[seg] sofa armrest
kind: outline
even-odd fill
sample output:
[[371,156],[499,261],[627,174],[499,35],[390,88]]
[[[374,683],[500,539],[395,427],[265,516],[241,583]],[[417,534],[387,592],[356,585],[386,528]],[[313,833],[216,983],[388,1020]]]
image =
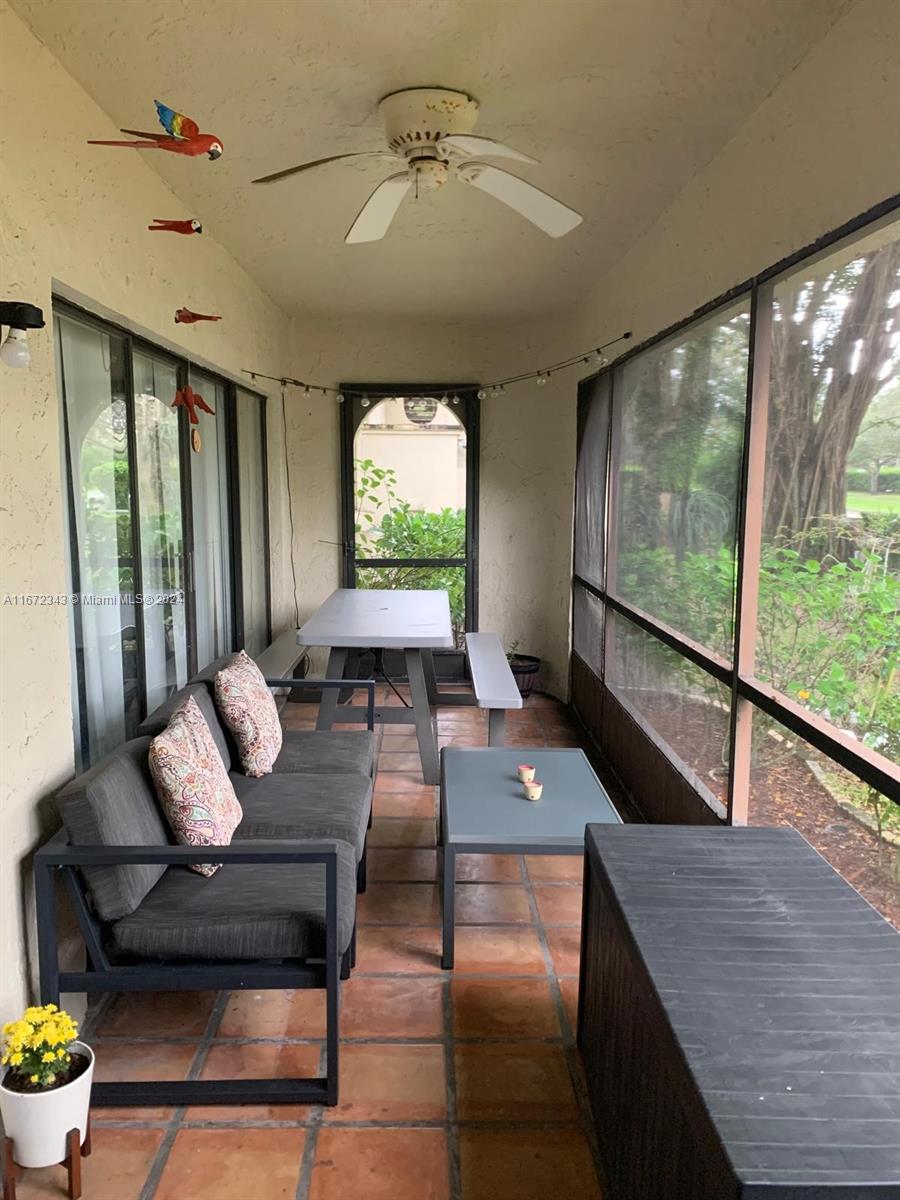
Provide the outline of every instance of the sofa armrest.
[[35,866],[44,868],[146,864],[187,866],[209,862],[212,857],[223,864],[278,863],[314,863],[337,864],[337,843],[333,841],[313,841],[298,839],[255,840],[251,843],[238,841],[225,846],[152,845],[148,846],[100,845],[71,845],[62,829],[37,851],[34,858]]
[[266,686],[296,689],[301,688],[338,688],[365,689],[367,693],[367,727],[370,732],[374,732],[375,722],[375,682],[371,680],[357,680],[351,679],[333,680],[305,677],[301,678],[278,679],[265,678]]

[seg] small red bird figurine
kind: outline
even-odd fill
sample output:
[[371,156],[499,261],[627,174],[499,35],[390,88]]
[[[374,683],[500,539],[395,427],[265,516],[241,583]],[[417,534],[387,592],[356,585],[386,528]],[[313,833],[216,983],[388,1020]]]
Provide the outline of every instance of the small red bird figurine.
[[155,100],[159,120],[166,131],[165,135],[122,128],[122,132],[143,140],[137,141],[121,141],[89,140],[89,144],[141,148],[156,148],[188,156],[198,156],[205,153],[212,160],[219,158],[223,151],[222,141],[214,135],[202,133],[194,120]]
[[214,411],[199,394],[193,391],[189,384],[176,392],[171,408],[185,407],[188,412],[190,424],[195,425],[199,423],[199,418],[196,411],[198,408],[209,415],[215,415]]
[[151,231],[167,231],[183,235],[202,234],[202,224],[198,219],[173,220],[154,218],[154,223],[147,227]]
[[177,309],[174,317],[175,323],[192,324],[201,321],[219,321],[223,318],[219,315],[211,315],[196,313],[184,307]]

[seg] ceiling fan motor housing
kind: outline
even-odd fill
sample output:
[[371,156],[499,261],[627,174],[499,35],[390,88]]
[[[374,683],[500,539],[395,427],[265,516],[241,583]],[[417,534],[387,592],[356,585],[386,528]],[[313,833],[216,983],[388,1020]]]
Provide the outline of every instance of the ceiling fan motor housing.
[[437,146],[440,139],[450,135],[471,133],[477,120],[479,106],[477,101],[463,92],[441,88],[415,88],[398,91],[383,97],[379,104],[379,111],[384,124],[386,139],[391,149],[407,158],[441,159]]

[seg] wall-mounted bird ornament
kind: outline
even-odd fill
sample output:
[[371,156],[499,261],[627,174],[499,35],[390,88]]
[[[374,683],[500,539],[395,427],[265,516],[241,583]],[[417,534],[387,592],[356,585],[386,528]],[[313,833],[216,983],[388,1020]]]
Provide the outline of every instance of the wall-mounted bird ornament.
[[148,226],[149,231],[166,231],[184,235],[202,234],[202,223],[196,219],[173,220],[154,218],[154,223]]
[[201,132],[197,123],[188,117],[155,100],[158,117],[167,134],[157,134],[150,132],[125,129],[120,131],[143,140],[131,141],[89,140],[89,144],[150,149],[154,148],[189,156],[207,155],[212,160],[218,159],[224,150],[221,140],[214,135]]
[[221,315],[196,313],[185,307],[176,310],[174,319],[177,324],[191,324],[202,321],[209,321],[213,322],[222,320]]
[[196,425],[200,422],[197,413],[197,409],[210,415],[215,415],[214,411],[205,401],[201,395],[193,391],[189,384],[177,390],[171,408],[183,407],[187,409],[190,425]]

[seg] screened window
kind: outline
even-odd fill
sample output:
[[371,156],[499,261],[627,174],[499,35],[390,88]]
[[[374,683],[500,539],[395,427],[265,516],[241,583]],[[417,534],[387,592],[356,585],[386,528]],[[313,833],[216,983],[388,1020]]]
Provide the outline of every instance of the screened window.
[[[893,213],[784,270],[766,272],[746,286],[745,294],[640,350],[580,389],[573,583],[573,651],[591,671],[573,671],[573,687],[584,690],[582,717],[602,736],[606,700],[619,705],[713,811],[734,823],[792,824],[887,917],[900,927],[900,335],[900,222]],[[610,431],[608,484],[595,462],[603,459],[604,396]],[[606,496],[610,508],[600,546],[596,542]]]
[[618,440],[616,460],[616,559],[609,591],[727,658],[732,651],[735,574],[734,544],[748,366],[749,304],[743,303],[628,361],[616,378]]

